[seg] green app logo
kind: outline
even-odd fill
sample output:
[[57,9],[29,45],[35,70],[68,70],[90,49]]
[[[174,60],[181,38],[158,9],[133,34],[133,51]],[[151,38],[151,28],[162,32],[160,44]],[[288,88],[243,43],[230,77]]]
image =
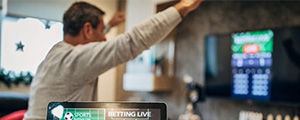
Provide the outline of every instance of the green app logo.
[[64,115],[60,120],[105,120],[105,110],[103,109],[94,109],[78,108],[66,108],[65,110],[64,108],[64,112],[63,116]]

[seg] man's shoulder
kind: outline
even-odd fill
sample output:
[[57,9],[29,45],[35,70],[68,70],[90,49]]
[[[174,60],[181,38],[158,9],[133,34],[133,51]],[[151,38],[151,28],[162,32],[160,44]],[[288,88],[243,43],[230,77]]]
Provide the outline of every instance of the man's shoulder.
[[57,59],[61,56],[65,56],[63,55],[66,54],[70,51],[72,51],[72,49],[71,45],[70,45],[67,43],[63,41],[56,43],[49,51],[46,56],[45,60],[53,60]]
[[55,48],[60,48],[71,47],[73,46],[64,41],[61,41],[57,43],[52,47]]
[[50,50],[48,54],[53,52],[57,52],[60,53],[66,50],[68,50],[72,49],[72,46],[69,44],[63,41],[59,41],[61,42],[56,43]]

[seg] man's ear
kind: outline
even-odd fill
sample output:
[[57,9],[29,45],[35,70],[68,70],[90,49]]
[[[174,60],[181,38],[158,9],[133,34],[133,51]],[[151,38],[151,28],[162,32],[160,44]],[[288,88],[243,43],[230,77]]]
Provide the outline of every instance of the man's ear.
[[91,24],[92,23],[86,22],[83,26],[82,31],[83,29],[83,32],[84,38],[89,40],[92,39],[93,32],[93,28]]

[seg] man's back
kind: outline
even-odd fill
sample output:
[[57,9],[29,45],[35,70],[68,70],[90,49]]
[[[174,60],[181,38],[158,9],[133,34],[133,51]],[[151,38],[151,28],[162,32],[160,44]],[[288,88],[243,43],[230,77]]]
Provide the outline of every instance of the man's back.
[[[75,69],[70,65],[64,64],[66,57],[70,57],[70,52],[74,52],[75,47],[64,42],[60,42],[54,46],[50,51],[43,62],[40,65],[37,72],[30,89],[30,96],[29,107],[28,111],[25,116],[25,119],[45,119],[47,106],[50,101],[94,101],[97,96],[97,76],[92,80],[81,80],[73,74],[79,69]],[[77,81],[90,81],[84,84],[76,82]],[[73,58],[76,59],[76,57]]]

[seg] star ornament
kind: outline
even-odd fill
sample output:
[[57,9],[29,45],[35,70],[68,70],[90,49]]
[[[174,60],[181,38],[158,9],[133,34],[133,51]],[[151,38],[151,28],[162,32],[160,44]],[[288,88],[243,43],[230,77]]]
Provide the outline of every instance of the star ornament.
[[16,51],[22,51],[23,53],[24,49],[23,51],[24,47],[24,46],[21,41],[18,43],[16,43],[17,49],[16,47]]

